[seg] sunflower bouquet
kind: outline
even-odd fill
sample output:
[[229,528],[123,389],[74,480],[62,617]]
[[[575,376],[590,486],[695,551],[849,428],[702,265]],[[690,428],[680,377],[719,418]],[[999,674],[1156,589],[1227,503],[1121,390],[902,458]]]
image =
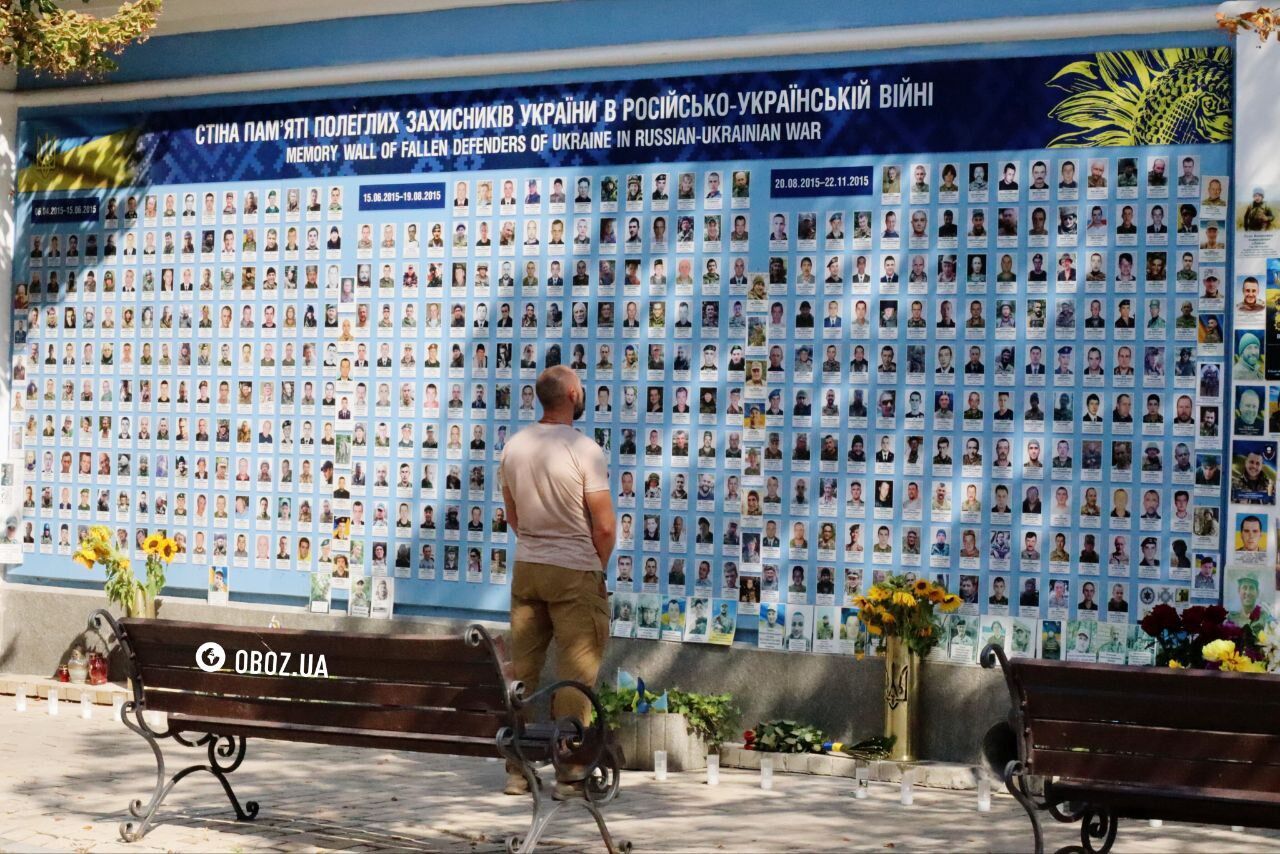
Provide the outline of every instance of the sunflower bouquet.
[[108,527],[101,525],[92,526],[79,544],[73,560],[90,571],[101,564],[107,573],[104,591],[109,601],[120,606],[127,616],[154,616],[156,598],[165,585],[165,568],[178,553],[178,546],[174,540],[159,534],[152,534],[143,542],[143,550],[146,556],[145,580],[140,581],[135,575],[127,551],[117,546]]
[[893,575],[880,582],[873,584],[865,596],[855,598],[854,605],[859,608],[859,618],[867,627],[871,634],[888,638],[900,637],[908,648],[924,658],[939,642],[940,625],[936,615],[938,611],[947,612],[955,611],[962,603],[960,597],[930,581],[905,575]]

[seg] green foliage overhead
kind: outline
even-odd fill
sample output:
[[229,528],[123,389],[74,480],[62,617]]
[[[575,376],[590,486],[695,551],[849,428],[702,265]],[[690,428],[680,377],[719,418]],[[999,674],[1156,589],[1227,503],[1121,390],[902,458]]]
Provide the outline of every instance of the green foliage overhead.
[[145,41],[156,22],[164,0],[133,0],[125,3],[111,16],[102,18],[61,8],[56,0],[0,0],[0,64],[58,77],[75,75],[98,76],[118,68],[111,56],[120,54],[129,43]]

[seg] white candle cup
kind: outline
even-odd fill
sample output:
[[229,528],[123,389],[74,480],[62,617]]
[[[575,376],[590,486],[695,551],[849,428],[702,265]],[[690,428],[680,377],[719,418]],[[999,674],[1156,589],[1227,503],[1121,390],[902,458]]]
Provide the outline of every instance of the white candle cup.
[[1244,826],[1233,825],[1230,830],[1233,832],[1241,833],[1245,830]]
[[857,786],[855,790],[855,799],[866,799],[869,795],[869,785],[868,774],[869,770],[866,765],[858,765],[855,770],[855,775]]
[[706,760],[707,782],[708,786],[715,786],[719,784],[720,780],[720,762],[718,753],[712,753],[707,755]]
[[25,684],[20,684],[15,695],[15,710],[18,712],[24,712],[27,710],[28,696],[28,686]]
[[112,700],[112,720],[122,720],[122,715],[123,697],[118,694],[114,694]]
[[654,753],[654,765],[655,779],[658,781],[667,781],[667,753],[663,750],[656,750]]
[[48,691],[47,702],[47,710],[49,716],[58,716],[58,689],[54,688],[50,688]]
[[93,710],[93,704],[89,694],[82,691],[80,699],[80,712],[82,719],[88,720],[92,718]]
[[765,790],[772,790],[773,786],[774,768],[773,756],[762,756],[760,760],[760,787]]
[[1163,820],[1159,819],[1150,819],[1149,822],[1149,826],[1153,828],[1159,828],[1163,826]]
[[909,770],[903,772],[901,780],[900,797],[900,801],[903,806],[909,806],[913,805],[914,791],[914,772]]
[[977,784],[978,796],[977,808],[979,812],[990,812],[991,808],[991,780],[984,774],[980,773]]

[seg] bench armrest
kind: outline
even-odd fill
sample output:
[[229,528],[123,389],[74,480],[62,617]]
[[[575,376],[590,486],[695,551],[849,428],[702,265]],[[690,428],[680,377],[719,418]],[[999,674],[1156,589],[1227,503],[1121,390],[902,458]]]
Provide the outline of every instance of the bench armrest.
[[[605,764],[608,736],[605,713],[595,692],[583,683],[570,680],[562,680],[542,688],[528,697],[517,697],[515,701],[518,709],[535,703],[544,697],[549,697],[559,690],[575,690],[589,700],[593,708],[592,723],[586,725],[574,718],[563,718],[553,721],[554,732],[549,752],[551,763],[558,772],[563,768],[572,767],[581,772],[583,779],[589,779],[595,770]],[[525,728],[517,713],[517,737]]]
[[1004,651],[1003,647],[989,643],[983,649],[980,654],[979,659],[981,666],[985,669],[993,669],[998,663],[1006,674],[1008,673],[1008,659]]

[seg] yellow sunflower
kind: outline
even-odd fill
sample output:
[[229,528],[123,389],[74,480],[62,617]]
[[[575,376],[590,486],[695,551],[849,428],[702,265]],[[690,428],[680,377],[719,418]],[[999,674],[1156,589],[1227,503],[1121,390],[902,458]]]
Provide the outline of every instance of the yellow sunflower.
[[176,542],[170,538],[165,538],[159,547],[159,555],[167,562],[171,562],[177,554],[178,550]]
[[1070,94],[1050,110],[1049,116],[1076,129],[1050,140],[1048,147],[1130,146],[1184,144],[1229,141],[1232,134],[1232,53],[1229,47],[1121,51],[1095,54],[1095,59],[1074,62],[1061,69],[1045,84]]
[[144,541],[143,550],[146,554],[151,555],[159,554],[159,550],[165,538],[159,534],[150,534]]

